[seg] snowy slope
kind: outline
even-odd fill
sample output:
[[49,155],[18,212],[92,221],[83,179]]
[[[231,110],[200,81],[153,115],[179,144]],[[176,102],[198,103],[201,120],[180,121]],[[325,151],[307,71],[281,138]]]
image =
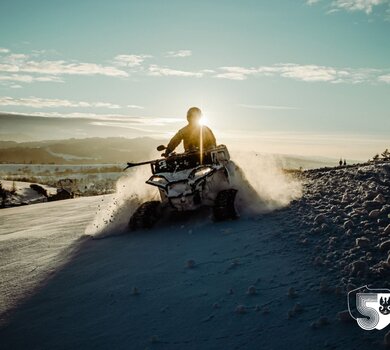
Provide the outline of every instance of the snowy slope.
[[[342,324],[335,320],[335,314],[345,308],[345,297],[318,293],[319,285],[326,272],[314,268],[307,258],[310,247],[298,248],[297,241],[301,232],[297,225],[296,212],[289,208],[225,223],[214,224],[206,219],[187,219],[148,231],[96,240],[83,236],[84,228],[91,220],[101,203],[107,201],[108,197],[91,197],[1,210],[0,215],[0,260],[2,325],[0,329],[1,349],[279,349],[336,349],[371,348],[383,340],[383,333],[366,333],[355,324]],[[312,329],[309,325],[323,316],[327,316],[331,324]],[[298,302],[302,305],[304,311],[287,314]],[[298,294],[292,298],[287,295],[292,286]]]
[[21,298],[27,294],[43,279],[66,261],[75,243],[84,233],[84,228],[94,215],[97,202],[101,197],[87,197],[78,199],[44,203],[28,206],[9,208],[0,210],[0,314],[12,307]]

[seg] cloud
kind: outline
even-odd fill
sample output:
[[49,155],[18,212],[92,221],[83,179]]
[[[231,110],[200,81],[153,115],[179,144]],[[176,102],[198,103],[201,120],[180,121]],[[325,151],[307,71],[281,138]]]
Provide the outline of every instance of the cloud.
[[306,3],[308,5],[313,5],[319,2],[321,0],[307,0]]
[[150,65],[148,74],[152,76],[167,76],[188,77],[198,77],[198,78],[203,76],[203,72],[195,72],[178,70],[164,67],[161,67],[157,65]]
[[32,114],[21,113],[4,111],[0,111],[0,114],[8,114],[22,116],[29,118],[40,117],[58,119],[84,119],[90,121],[88,124],[105,127],[116,127],[133,128],[137,130],[151,132],[156,132],[147,128],[150,127],[159,127],[168,126],[172,124],[179,124],[183,122],[183,118],[159,117],[131,116],[124,114],[108,114],[86,113],[79,112],[71,113],[47,112],[35,112]]
[[248,68],[235,66],[229,67],[220,67],[221,73],[214,75],[214,77],[235,80],[244,80],[251,76],[276,76],[293,79],[306,82],[320,82],[343,83],[358,83],[374,81],[376,80],[377,75],[383,73],[384,70],[364,68],[357,69],[349,68],[339,68],[317,65],[303,65],[291,63],[284,63],[271,66],[261,66],[257,68]]
[[115,56],[114,61],[115,64],[121,67],[130,67],[130,68],[139,66],[143,63],[146,58],[149,58],[153,56],[147,55],[136,55],[132,54],[130,55],[123,54]]
[[367,14],[371,13],[374,7],[388,2],[388,0],[335,0],[331,3],[333,8],[343,9],[349,11],[363,11]]
[[231,72],[227,72],[225,73],[220,73],[215,75],[214,77],[219,78],[233,80],[241,80],[239,81],[245,80],[247,79],[247,75],[240,73]]
[[288,64],[282,64],[271,66],[263,66],[256,68],[232,67],[220,67],[221,70],[226,72],[219,74],[215,77],[239,80],[247,79],[248,76],[259,75],[271,76],[278,75],[283,77],[306,81],[328,81],[335,80],[338,73],[334,68],[314,65],[301,65],[286,63]]
[[16,106],[20,107],[41,108],[56,108],[60,107],[73,108],[89,108],[93,107],[98,108],[102,108],[117,109],[121,107],[115,104],[104,102],[93,102],[77,101],[73,101],[62,99],[51,99],[34,97],[22,98],[15,98],[5,96],[7,97],[0,97],[0,106]]
[[172,124],[178,124],[183,122],[183,120],[178,118],[172,118],[150,117],[128,117],[121,115],[120,119],[116,117],[110,118],[110,117],[103,120],[100,115],[100,121],[93,121],[89,124],[98,126],[109,127],[128,128],[150,133],[155,132],[155,130],[151,130],[150,127],[161,127],[166,126]]
[[294,110],[298,109],[297,107],[285,106],[267,105],[255,105],[243,104],[239,104],[240,107],[251,109],[268,110]]
[[133,109],[144,109],[144,107],[143,106],[135,105],[128,105],[125,107]]
[[[124,71],[120,70],[114,67],[107,66],[103,66],[99,64],[78,62],[79,63],[68,63],[64,61],[48,61],[44,60],[39,62],[35,61],[28,61],[16,67],[17,71],[23,72],[34,73],[48,74],[57,75],[102,75],[114,77],[126,77],[129,75]],[[10,68],[14,69],[15,66]]]
[[181,50],[177,51],[171,51],[167,52],[165,56],[167,57],[178,58],[188,57],[192,55],[192,51],[190,50]]
[[[312,64],[283,63],[265,66],[253,67],[231,66],[222,66],[218,68],[210,68],[191,71],[166,67],[156,64],[144,65],[144,61],[153,56],[147,55],[128,55],[123,54],[115,56],[110,65],[74,61],[38,59],[44,50],[42,50],[30,55],[19,53],[10,53],[0,56],[0,84],[11,86],[17,84],[39,82],[51,82],[60,83],[64,82],[64,76],[69,75],[89,76],[94,75],[102,75],[112,77],[127,77],[131,74],[146,75],[157,77],[191,77],[200,78],[206,76],[223,79],[242,81],[252,77],[279,77],[301,81],[310,82],[351,83],[374,82],[387,82],[386,74],[390,73],[388,69],[352,68],[341,68]],[[191,50],[182,50],[169,52],[173,57],[185,57]],[[140,108],[136,105],[127,108]]]
[[390,74],[385,74],[387,75],[382,75],[378,77],[378,81],[388,83],[390,84]]
[[215,70],[209,69],[203,69],[201,70],[200,71],[200,72],[205,73],[215,73]]
[[217,78],[221,78],[233,80],[246,80],[249,75],[253,75],[257,73],[258,71],[257,69],[253,68],[246,68],[237,66],[233,66],[231,67],[221,67],[220,69],[224,71],[223,73],[216,74],[215,77]]
[[0,75],[0,82],[17,82],[24,83],[43,82],[64,82],[61,77],[55,76],[40,76],[24,75],[14,74],[11,74],[7,75]]
[[[337,70],[331,67],[327,67],[314,65],[299,65],[289,64],[283,66],[277,67],[277,71],[282,77],[292,78],[309,82],[314,81],[331,81],[336,79],[339,73]],[[346,76],[342,72],[341,75]]]
[[46,75],[100,75],[114,77],[127,77],[128,73],[115,67],[93,63],[73,61],[57,60],[38,60],[30,58],[30,56],[25,54],[9,54],[0,58],[0,72],[13,73],[26,73]]
[[[360,11],[365,12],[367,15],[373,12],[373,9],[377,6],[385,4],[390,4],[390,0],[332,0],[329,5],[330,9],[328,13],[336,12],[340,10],[344,10],[349,12]],[[309,5],[313,5],[319,2],[321,0],[308,0],[305,2]]]

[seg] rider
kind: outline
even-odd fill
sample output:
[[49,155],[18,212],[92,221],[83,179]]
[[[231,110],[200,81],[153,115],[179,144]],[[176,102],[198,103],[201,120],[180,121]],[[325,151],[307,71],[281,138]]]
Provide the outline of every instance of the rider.
[[206,126],[201,125],[200,120],[202,116],[201,110],[197,107],[193,107],[188,110],[187,115],[188,124],[177,132],[171,140],[168,145],[166,149],[165,154],[167,156],[183,141],[185,152],[197,149],[201,149],[201,140],[202,142],[202,149],[205,150],[216,147],[216,140],[214,135],[212,131]]

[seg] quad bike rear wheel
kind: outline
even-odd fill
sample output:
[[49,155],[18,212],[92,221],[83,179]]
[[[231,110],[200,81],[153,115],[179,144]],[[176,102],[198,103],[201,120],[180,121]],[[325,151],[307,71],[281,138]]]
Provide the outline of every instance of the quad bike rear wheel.
[[215,200],[213,209],[214,221],[222,221],[232,219],[237,219],[238,216],[235,205],[235,198],[238,190],[232,189],[224,190],[219,192]]
[[161,201],[149,201],[140,205],[131,217],[129,223],[129,227],[132,232],[138,229],[151,229],[158,220],[160,216],[161,210]]

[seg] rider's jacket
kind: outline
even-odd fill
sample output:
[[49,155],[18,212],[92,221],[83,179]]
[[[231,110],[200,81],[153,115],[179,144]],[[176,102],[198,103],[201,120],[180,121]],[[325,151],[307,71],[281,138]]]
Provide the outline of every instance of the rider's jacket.
[[169,143],[166,150],[166,154],[170,153],[183,141],[184,148],[186,152],[192,150],[197,149],[201,149],[201,143],[204,151],[205,150],[216,147],[216,140],[214,135],[210,128],[206,126],[194,125],[188,124],[188,125],[179,130]]

